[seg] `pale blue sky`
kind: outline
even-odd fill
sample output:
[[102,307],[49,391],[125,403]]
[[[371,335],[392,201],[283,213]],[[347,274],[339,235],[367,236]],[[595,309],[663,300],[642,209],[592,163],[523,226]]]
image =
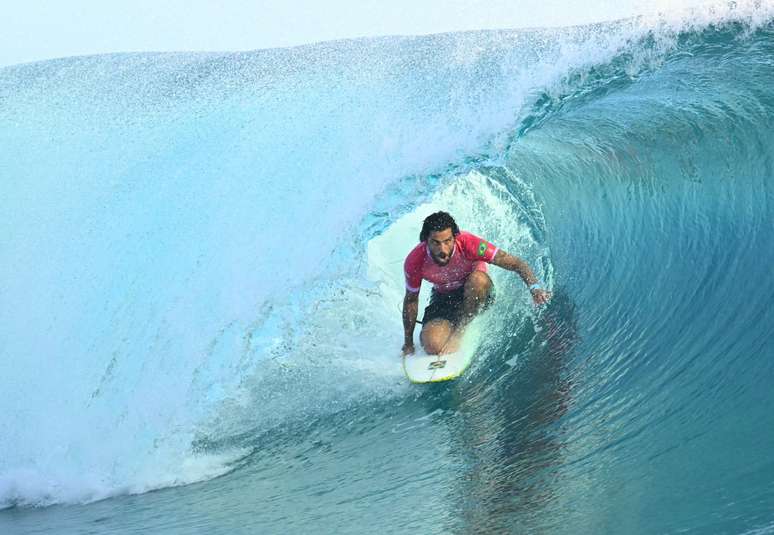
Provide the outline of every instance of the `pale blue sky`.
[[299,0],[286,2],[267,0],[75,0],[59,2],[52,0],[8,0],[3,8],[0,23],[0,66],[67,56],[126,51],[235,50],[281,47],[341,38],[382,35],[410,35],[478,29],[558,26],[593,22],[627,17],[673,3],[666,0],[590,0],[583,2],[564,0],[359,0]]

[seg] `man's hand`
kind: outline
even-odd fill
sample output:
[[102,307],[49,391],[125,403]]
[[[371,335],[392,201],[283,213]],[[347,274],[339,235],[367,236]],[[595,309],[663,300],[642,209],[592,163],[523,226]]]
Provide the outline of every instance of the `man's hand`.
[[539,288],[535,288],[537,289],[531,290],[531,294],[535,305],[542,305],[547,304],[551,297],[551,293]]
[[[497,266],[512,271],[517,272],[528,287],[539,285],[539,281],[534,275],[528,264],[523,260],[507,253],[500,249],[495,255],[491,263]],[[539,306],[548,303],[551,297],[551,293],[546,291],[539,287],[530,290],[535,305]]]
[[418,312],[418,299],[419,293],[407,289],[404,298],[402,314],[404,330],[404,344],[402,348],[402,355],[406,356],[414,353],[413,335]]

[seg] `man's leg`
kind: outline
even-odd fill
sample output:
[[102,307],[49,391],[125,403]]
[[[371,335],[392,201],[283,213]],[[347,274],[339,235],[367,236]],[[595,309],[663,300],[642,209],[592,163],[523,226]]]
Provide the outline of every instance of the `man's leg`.
[[439,355],[448,353],[452,353],[458,350],[459,346],[461,332],[454,328],[453,324],[449,320],[439,318],[431,320],[424,324],[420,336],[420,341],[427,354],[434,355]]
[[468,276],[464,285],[462,301],[461,305],[461,312],[457,325],[446,319],[438,318],[427,321],[423,326],[420,336],[420,342],[427,353],[437,355],[456,352],[459,348],[465,327],[486,306],[492,290],[493,284],[487,273],[476,270]]
[[493,284],[487,273],[482,271],[477,270],[470,274],[465,281],[462,308],[462,316],[458,328],[461,331],[469,323],[474,319],[474,317],[484,309],[486,305],[492,290]]

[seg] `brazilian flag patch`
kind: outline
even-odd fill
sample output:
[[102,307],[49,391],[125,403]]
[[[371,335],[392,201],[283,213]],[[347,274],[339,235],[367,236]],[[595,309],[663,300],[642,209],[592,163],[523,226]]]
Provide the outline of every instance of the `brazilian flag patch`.
[[478,256],[483,257],[484,257],[487,249],[487,244],[485,241],[481,241],[479,245],[478,250]]

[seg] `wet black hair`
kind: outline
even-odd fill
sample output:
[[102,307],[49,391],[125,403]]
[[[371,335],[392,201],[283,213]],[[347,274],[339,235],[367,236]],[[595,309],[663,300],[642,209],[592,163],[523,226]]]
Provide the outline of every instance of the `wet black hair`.
[[442,231],[450,227],[455,237],[461,233],[453,217],[448,212],[440,211],[432,214],[426,218],[425,218],[419,238],[420,242],[423,242],[427,240],[431,232]]

